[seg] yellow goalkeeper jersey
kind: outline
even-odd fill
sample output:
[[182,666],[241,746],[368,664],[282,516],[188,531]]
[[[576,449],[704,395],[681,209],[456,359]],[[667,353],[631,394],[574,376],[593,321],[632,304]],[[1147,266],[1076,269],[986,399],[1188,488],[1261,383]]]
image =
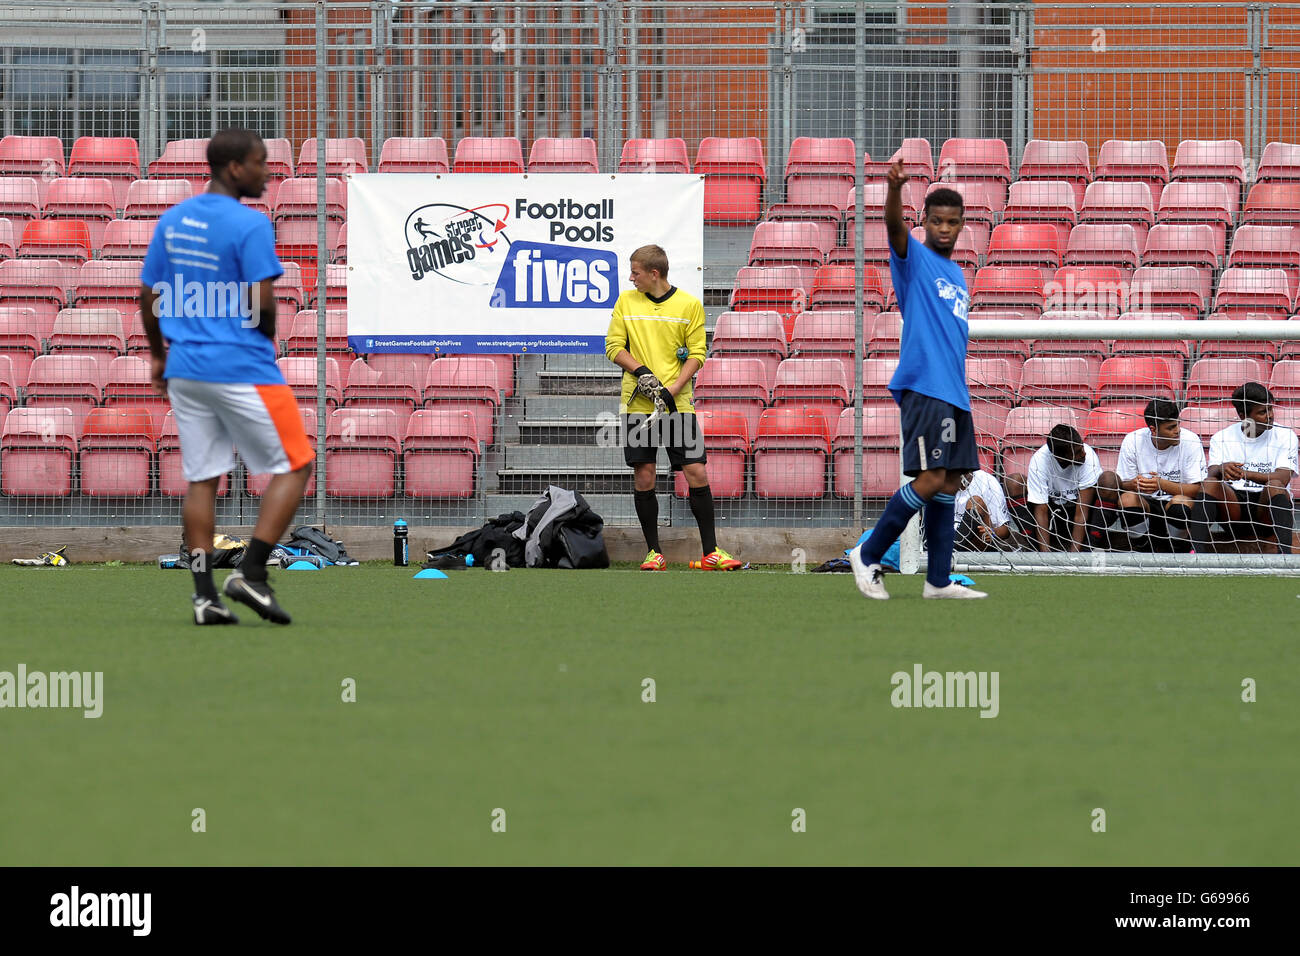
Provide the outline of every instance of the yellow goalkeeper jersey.
[[[606,355],[612,361],[621,349],[625,349],[639,362],[648,367],[666,387],[677,380],[685,360],[677,358],[677,350],[684,346],[689,350],[687,357],[704,363],[706,350],[705,313],[700,300],[674,287],[665,298],[659,302],[634,289],[623,292],[616,301],[606,339]],[[619,413],[647,413],[653,411],[653,404],[646,396],[635,394],[636,382],[634,375],[624,372]],[[693,412],[692,383],[688,382],[674,401],[678,412]]]

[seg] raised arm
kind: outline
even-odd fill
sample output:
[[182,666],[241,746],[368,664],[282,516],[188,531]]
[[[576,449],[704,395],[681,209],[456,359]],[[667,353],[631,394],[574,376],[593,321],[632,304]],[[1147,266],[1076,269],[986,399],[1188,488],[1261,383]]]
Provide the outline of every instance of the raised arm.
[[885,202],[884,215],[890,246],[898,257],[905,258],[908,246],[909,231],[902,214],[902,187],[911,178],[904,170],[902,158],[895,160],[888,173],[888,188]]

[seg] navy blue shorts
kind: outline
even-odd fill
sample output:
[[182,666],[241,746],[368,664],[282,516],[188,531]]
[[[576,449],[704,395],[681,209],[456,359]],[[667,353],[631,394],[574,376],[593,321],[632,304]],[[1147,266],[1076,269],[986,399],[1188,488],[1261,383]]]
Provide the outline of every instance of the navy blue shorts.
[[971,413],[943,401],[917,392],[904,390],[899,401],[903,441],[903,470],[905,475],[914,478],[923,471],[940,468],[962,472],[979,470],[980,466]]

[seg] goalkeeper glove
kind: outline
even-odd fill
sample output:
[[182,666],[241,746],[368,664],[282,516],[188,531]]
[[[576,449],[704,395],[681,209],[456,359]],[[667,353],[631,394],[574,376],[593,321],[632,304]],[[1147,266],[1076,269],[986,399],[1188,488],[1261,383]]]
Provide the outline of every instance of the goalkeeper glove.
[[663,387],[661,383],[648,367],[643,365],[638,367],[632,374],[637,378],[637,391],[653,401],[659,390]]

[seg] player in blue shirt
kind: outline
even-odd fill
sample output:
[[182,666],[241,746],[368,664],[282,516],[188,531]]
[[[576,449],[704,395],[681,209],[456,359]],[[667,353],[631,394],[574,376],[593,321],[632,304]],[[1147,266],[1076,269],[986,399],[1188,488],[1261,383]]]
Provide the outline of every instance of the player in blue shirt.
[[883,584],[882,556],[899,537],[914,514],[922,509],[928,561],[924,598],[985,598],[986,594],[950,581],[954,536],[954,503],[963,475],[979,468],[965,369],[968,335],[967,313],[969,296],[962,271],[950,258],[964,222],[964,204],[959,192],[941,187],[926,196],[924,217],[925,243],[913,239],[902,216],[901,189],[909,179],[899,158],[888,172],[885,218],[890,247],[891,279],[903,318],[900,361],[888,387],[901,412],[904,474],[914,479],[893,495],[869,539],[849,553],[856,584],[863,595],[878,600],[889,599]]
[[272,225],[264,215],[242,204],[239,198],[261,196],[267,179],[266,148],[255,132],[231,127],[213,135],[206,152],[213,177],[206,192],[174,206],[159,219],[141,273],[140,312],[150,346],[154,389],[169,397],[180,438],[183,473],[189,484],[182,512],[185,540],[196,593],[191,597],[196,625],[238,623],[215,589],[208,557],[213,547],[216,497],[220,478],[234,467],[236,448],[249,473],[274,475],[264,493],[254,533],[241,564],[224,582],[224,594],[251,607],[263,618],[282,624],[291,623],[267,582],[266,559],[294,516],[311,473],[314,458],[295,399],[276,364],[274,280],[284,272],[275,253]]

